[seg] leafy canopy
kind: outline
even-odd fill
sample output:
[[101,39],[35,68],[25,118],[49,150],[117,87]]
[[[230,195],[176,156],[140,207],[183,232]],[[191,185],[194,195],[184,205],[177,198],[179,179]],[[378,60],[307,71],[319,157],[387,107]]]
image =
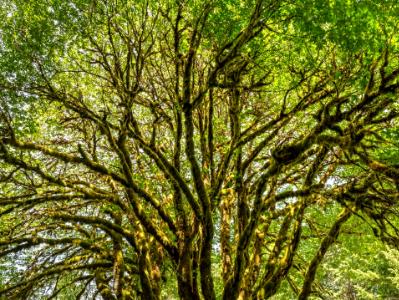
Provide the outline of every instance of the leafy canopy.
[[[72,0],[22,1],[0,0],[0,172],[0,296],[15,299],[198,299],[338,298],[353,295],[363,298],[397,297],[397,265],[392,258],[399,243],[398,204],[399,185],[398,128],[399,54],[396,32],[399,5],[394,1],[317,1],[313,0],[193,1]],[[353,265],[371,256],[378,257],[365,270]]]

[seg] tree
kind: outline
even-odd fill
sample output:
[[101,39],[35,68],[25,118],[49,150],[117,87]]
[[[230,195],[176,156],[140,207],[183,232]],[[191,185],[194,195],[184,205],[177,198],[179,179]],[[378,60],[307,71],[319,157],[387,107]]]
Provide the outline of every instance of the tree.
[[395,29],[398,6],[394,2],[332,1],[325,8],[310,0],[296,4],[289,1],[146,1],[114,0],[68,1],[49,0],[28,2],[2,1],[1,56],[1,113],[0,130],[1,192],[0,203],[1,229],[0,252],[3,272],[0,295],[16,299],[158,299],[168,297],[186,299],[266,299],[276,294],[285,283],[299,299],[323,295],[323,288],[315,281],[316,271],[348,220],[357,219],[382,242],[398,247],[398,165],[380,155],[383,148],[395,146],[388,132],[398,127],[398,53]]

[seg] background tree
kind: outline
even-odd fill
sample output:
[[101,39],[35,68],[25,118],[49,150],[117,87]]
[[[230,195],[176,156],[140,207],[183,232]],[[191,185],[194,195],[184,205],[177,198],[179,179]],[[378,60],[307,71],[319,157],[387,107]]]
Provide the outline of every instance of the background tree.
[[[232,1],[50,1],[2,1],[1,54],[1,110],[0,133],[1,188],[0,207],[1,226],[0,253],[3,270],[0,295],[16,299],[158,299],[168,297],[186,299],[267,299],[289,286],[294,296],[304,300],[310,296],[324,297],[327,291],[317,270],[348,224],[361,224],[361,232],[373,233],[379,240],[394,247],[398,246],[398,165],[392,156],[398,148],[391,136],[397,127],[399,75],[396,30],[397,5],[393,2],[329,1],[327,6],[320,6],[319,1]],[[391,149],[388,156],[381,155],[387,148]],[[346,258],[355,250],[349,247]]]

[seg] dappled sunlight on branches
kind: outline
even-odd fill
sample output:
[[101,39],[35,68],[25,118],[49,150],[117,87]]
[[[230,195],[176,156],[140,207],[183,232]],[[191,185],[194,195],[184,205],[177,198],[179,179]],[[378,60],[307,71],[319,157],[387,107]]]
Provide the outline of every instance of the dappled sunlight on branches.
[[[317,271],[331,268],[332,274],[340,268],[322,266],[341,239],[353,234],[348,224],[361,223],[361,234],[392,248],[399,246],[399,158],[397,154],[399,67],[398,46],[392,16],[387,3],[383,27],[373,5],[336,3],[329,13],[309,0],[297,5],[290,1],[121,1],[71,1],[67,4],[52,0],[51,5],[15,2],[1,12],[6,21],[1,26],[0,99],[0,296],[13,299],[206,299],[267,299],[288,290],[291,298],[306,299],[310,296],[341,295],[335,288],[342,285],[340,277],[335,277],[336,287],[327,286]],[[370,40],[360,38],[358,29],[369,21]],[[347,5],[357,13],[337,15]],[[318,18],[310,20],[309,11],[318,11]],[[392,270],[392,283],[397,283],[397,271]],[[353,22],[353,28],[344,28],[342,22]],[[370,290],[358,289],[369,296]]]

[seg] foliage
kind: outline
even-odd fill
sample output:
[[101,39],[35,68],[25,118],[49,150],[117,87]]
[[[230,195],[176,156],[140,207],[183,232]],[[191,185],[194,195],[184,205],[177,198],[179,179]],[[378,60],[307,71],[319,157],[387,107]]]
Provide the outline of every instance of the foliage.
[[[396,35],[398,6],[395,1],[327,1],[303,0],[204,1],[84,0],[10,1],[0,0],[2,23],[0,32],[0,296],[15,299],[249,299],[330,298],[354,295],[360,299],[397,296],[398,282],[397,264],[393,259],[399,245],[398,212],[399,177],[398,136],[399,49]],[[370,288],[370,283],[378,283],[379,289]],[[367,265],[365,257],[376,257]]]

